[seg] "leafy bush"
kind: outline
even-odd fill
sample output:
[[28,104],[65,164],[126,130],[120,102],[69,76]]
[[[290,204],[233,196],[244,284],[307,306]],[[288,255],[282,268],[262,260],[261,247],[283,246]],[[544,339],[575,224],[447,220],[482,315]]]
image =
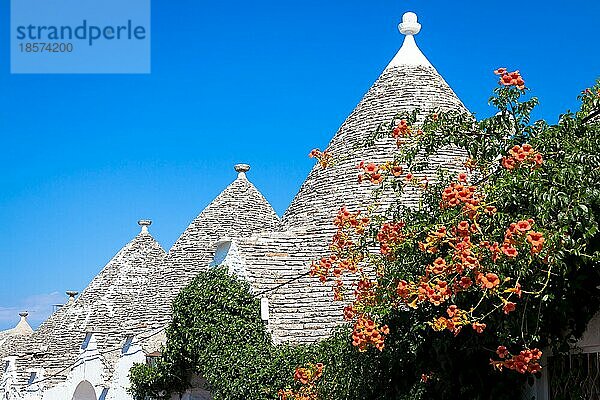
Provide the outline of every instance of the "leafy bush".
[[[537,103],[536,99],[521,100],[526,93],[522,79],[501,71],[501,85],[490,100],[500,113],[481,122],[468,115],[446,112],[401,114],[378,134],[398,138],[399,150],[395,158],[384,164],[362,164],[364,184],[390,188],[401,198],[406,187],[418,188],[422,195],[419,209],[406,208],[400,203],[389,213],[360,216],[343,209],[336,221],[340,229],[333,242],[334,259],[313,265],[313,274],[337,280],[345,273],[358,273],[362,283],[345,315],[353,324],[342,326],[327,340],[303,346],[274,345],[261,319],[259,301],[251,294],[248,284],[230,275],[222,267],[203,272],[177,296],[162,358],[154,366],[138,365],[131,370],[132,392],[137,399],[160,398],[186,390],[193,374],[204,376],[215,399],[278,399],[278,390],[287,388],[284,397],[301,399],[302,379],[293,379],[294,372],[311,371],[316,362],[325,365],[308,398],[339,400],[362,399],[513,399],[540,368],[535,357],[520,365],[519,351],[540,356],[534,348],[552,347],[555,354],[568,351],[600,306],[600,262],[600,84],[581,93],[582,109],[562,115],[553,127],[541,121],[531,124],[529,114]],[[449,145],[465,149],[470,174],[457,178],[441,171],[436,184],[429,184],[421,178],[422,159]],[[458,203],[448,203],[456,186],[473,186],[474,197],[465,192]],[[339,155],[316,151],[310,153],[326,169]],[[470,260],[455,245],[469,236]],[[451,290],[439,291],[444,278]],[[461,288],[455,285],[464,278],[471,280]],[[462,224],[474,228],[461,234]],[[376,275],[362,271],[368,265]],[[348,246],[343,237],[356,239]],[[429,289],[418,291],[424,282]]]

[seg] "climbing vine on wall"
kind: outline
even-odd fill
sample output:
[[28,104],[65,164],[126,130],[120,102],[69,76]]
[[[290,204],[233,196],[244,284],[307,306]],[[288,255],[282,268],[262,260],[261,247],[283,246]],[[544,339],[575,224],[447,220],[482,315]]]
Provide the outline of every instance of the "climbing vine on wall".
[[[328,339],[315,344],[296,346],[273,344],[261,319],[259,301],[251,293],[247,283],[228,273],[226,267],[219,267],[200,273],[177,297],[173,305],[173,319],[167,331],[167,343],[160,358],[152,365],[138,364],[130,371],[131,392],[135,399],[170,399],[172,394],[183,393],[190,386],[194,376],[203,376],[214,399],[243,400],[277,399],[286,392],[314,393],[332,399],[347,399],[366,398],[379,399],[400,398],[407,385],[412,385],[412,374],[408,380],[405,367],[413,357],[407,355],[408,338],[397,337],[398,350],[382,353],[370,350],[363,352],[355,351],[349,339],[350,327],[342,327]],[[310,391],[303,389],[303,382],[313,384]],[[322,360],[322,364],[311,362],[316,359]],[[314,375],[320,367],[319,378]],[[313,374],[306,381],[310,369]]]
[[[495,116],[478,122],[471,115],[433,110],[400,114],[374,134],[365,131],[365,147],[378,138],[393,137],[399,148],[394,158],[382,163],[366,160],[357,166],[357,180],[374,188],[374,205],[383,192],[394,193],[398,201],[389,212],[370,207],[361,211],[342,208],[334,222],[339,229],[332,239],[330,255],[313,263],[312,274],[323,281],[336,280],[335,298],[348,303],[343,316],[349,321],[329,338],[316,344],[299,346],[273,345],[260,317],[258,300],[251,295],[248,285],[219,268],[201,273],[176,299],[166,347],[155,366],[137,365],[131,372],[132,392],[136,398],[166,398],[187,388],[193,374],[204,376],[215,399],[456,399],[515,399],[522,387],[544,368],[540,351],[551,347],[554,353],[566,352],[600,306],[599,236],[600,190],[600,84],[583,91],[580,111],[562,114],[557,125],[530,121],[537,99],[528,97],[524,79],[519,73],[498,69],[499,84],[489,102],[499,110]],[[466,152],[460,172],[441,170],[436,178],[423,175],[423,160],[448,146],[460,147]],[[327,151],[310,152],[323,168],[331,168],[338,156]],[[420,192],[418,207],[407,208],[401,200],[407,190]],[[344,276],[358,277],[358,285],[345,287]]]
[[[499,76],[499,84],[489,102],[499,110],[495,116],[479,121],[469,114],[436,111],[425,114],[417,112],[401,114],[378,132],[377,139],[388,137],[396,140],[398,150],[394,158],[382,163],[366,160],[357,165],[359,182],[373,186],[376,192],[392,191],[399,202],[388,210],[378,209],[375,205],[364,210],[341,209],[334,221],[337,229],[330,245],[331,254],[313,263],[311,272],[323,282],[333,279],[335,299],[348,301],[344,317],[353,324],[352,343],[360,352],[372,347],[383,352],[391,329],[385,318],[396,311],[412,315],[411,325],[426,327],[423,335],[439,343],[434,350],[468,340],[471,344],[451,357],[458,362],[455,371],[472,369],[460,364],[472,352],[480,353],[478,369],[488,364],[498,371],[511,370],[521,374],[538,374],[542,368],[540,348],[552,345],[555,352],[567,350],[569,341],[580,335],[592,314],[598,310],[599,259],[600,139],[599,120],[600,84],[581,93],[581,111],[561,115],[557,125],[551,126],[542,121],[530,124],[530,115],[537,102],[536,98],[523,99],[528,91],[521,73],[501,68],[493,72]],[[421,364],[422,380],[429,395],[449,396],[455,390],[466,390],[452,375],[459,377],[462,372],[453,372],[443,361],[434,359]],[[465,149],[462,171],[438,175],[434,185],[423,172],[423,160],[448,146]],[[407,207],[403,201],[408,190],[420,192],[419,207]],[[343,277],[347,275],[358,276],[358,284],[345,288]],[[408,330],[412,327],[401,326],[395,329]]]

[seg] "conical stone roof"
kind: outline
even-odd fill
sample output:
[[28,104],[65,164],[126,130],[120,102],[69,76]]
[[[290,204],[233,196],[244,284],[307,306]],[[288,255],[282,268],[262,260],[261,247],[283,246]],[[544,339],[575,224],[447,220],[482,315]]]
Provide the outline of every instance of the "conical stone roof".
[[[27,320],[28,313],[26,312],[19,313],[20,319],[15,327],[4,331],[0,331],[0,348],[2,349],[5,342],[8,339],[15,336],[28,336],[32,334],[33,330],[29,324]],[[2,353],[0,349],[0,354]]]
[[[398,149],[395,141],[390,138],[378,140],[374,146],[365,147],[364,143],[374,134],[380,124],[389,124],[398,113],[418,109],[424,112],[434,110],[451,110],[466,111],[465,107],[442,77],[431,64],[416,45],[413,35],[419,32],[420,28],[413,13],[406,13],[399,27],[401,32],[406,35],[403,45],[396,55],[339,129],[327,147],[328,152],[336,159],[335,165],[323,169],[318,163],[312,170],[281,220],[286,228],[313,226],[321,228],[331,228],[331,222],[342,204],[355,209],[364,207],[371,200],[372,186],[358,183],[356,165],[362,161],[381,162],[391,160]],[[450,149],[433,157],[429,163],[429,177],[434,176],[438,166],[449,165],[456,165],[456,158],[462,154],[458,151]]]
[[[72,296],[71,300],[53,314],[32,334],[30,338],[11,350],[11,355],[19,356],[16,368],[43,368],[47,377],[57,374],[46,382],[50,386],[63,380],[80,353],[81,346],[88,332],[95,334],[100,351],[116,348],[125,341],[125,335],[147,330],[135,317],[147,305],[139,301],[140,294],[146,287],[149,276],[153,275],[165,254],[164,250],[148,232],[144,225],[141,233],[121,249],[92,281],[75,301],[73,292],[69,292]],[[107,371],[107,377],[112,371],[112,362],[118,358],[120,349],[113,351],[114,358],[110,353],[105,354]]]
[[163,326],[171,319],[171,304],[178,292],[200,272],[207,269],[214,255],[216,242],[221,239],[243,237],[260,233],[280,230],[280,220],[270,204],[251,182],[245,176],[250,167],[245,164],[238,164],[235,168],[239,176],[205,208],[191,223],[175,243],[160,266],[159,273],[152,276],[148,288],[148,302],[152,304],[152,315],[147,315],[147,321],[157,327]]

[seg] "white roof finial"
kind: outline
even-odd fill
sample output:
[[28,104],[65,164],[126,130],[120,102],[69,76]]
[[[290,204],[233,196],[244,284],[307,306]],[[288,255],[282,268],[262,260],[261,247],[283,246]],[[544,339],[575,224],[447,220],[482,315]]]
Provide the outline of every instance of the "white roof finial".
[[234,167],[235,171],[238,172],[238,178],[242,179],[246,179],[246,171],[247,173],[250,169],[250,165],[246,164],[236,164]]
[[414,37],[421,29],[421,24],[417,22],[417,15],[412,12],[407,12],[402,16],[402,21],[398,26],[399,31],[404,35],[405,35],[403,45],[387,67],[386,69],[399,66],[416,66],[433,67],[417,46]]
[[66,304],[70,304],[74,303],[75,299],[75,298],[78,294],[78,291],[71,290],[67,290],[66,293],[69,297],[68,303]]
[[141,226],[141,233],[146,234],[148,233],[148,227],[152,224],[152,220],[144,219],[138,221],[138,225]]
[[401,33],[405,35],[414,35],[418,34],[421,28],[421,24],[417,22],[417,15],[413,12],[407,12],[403,14],[402,21],[399,25],[398,28]]

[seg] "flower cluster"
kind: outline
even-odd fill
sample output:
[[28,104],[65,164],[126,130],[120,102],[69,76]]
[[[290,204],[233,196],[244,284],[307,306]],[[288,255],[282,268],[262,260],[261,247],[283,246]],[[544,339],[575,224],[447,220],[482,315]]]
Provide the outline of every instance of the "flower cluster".
[[515,86],[517,89],[522,90],[525,88],[525,83],[523,79],[518,70],[513,72],[508,72],[506,68],[499,68],[493,72],[501,78],[499,83],[505,86]]
[[333,162],[333,157],[327,150],[323,151],[321,151],[318,149],[313,149],[309,154],[310,159],[311,158],[315,158],[321,166],[323,168],[325,168],[331,166]]
[[388,177],[399,178],[403,177],[402,181],[395,180],[398,182],[405,186],[409,185],[425,190],[429,187],[429,180],[427,176],[417,177],[410,172],[405,172],[403,167],[396,162],[387,162],[382,164],[368,163],[362,161],[356,167],[361,171],[358,175],[358,183],[368,182],[377,185],[385,181]]
[[489,272],[487,273],[478,273],[476,277],[476,282],[482,289],[486,290],[490,290],[496,288],[500,283],[498,275],[494,273]]
[[456,207],[462,204],[465,210],[472,210],[480,205],[481,200],[476,191],[476,187],[467,185],[464,181],[461,181],[462,176],[460,176],[458,182],[454,182],[444,189],[442,193],[442,201],[440,205],[441,209],[446,208]]
[[294,377],[295,381],[299,382],[303,385],[306,385],[315,381],[321,377],[323,372],[324,366],[322,363],[318,363],[314,365],[311,364],[306,367],[300,368],[300,367],[295,370]]
[[513,170],[521,166],[528,166],[532,169],[539,167],[543,162],[543,158],[541,154],[535,151],[531,145],[527,144],[523,144],[522,146],[516,145],[509,150],[510,156],[506,156],[502,158],[502,166],[508,170]]
[[403,119],[402,119],[392,131],[392,136],[397,139],[400,137],[403,137],[410,136],[412,130],[407,121]]
[[369,345],[374,345],[378,350],[382,351],[384,347],[385,336],[389,334],[389,327],[386,325],[380,326],[371,319],[364,317],[359,317],[355,322],[352,334],[352,344],[360,350],[358,351],[365,351]]
[[406,225],[402,222],[397,223],[384,223],[381,227],[378,233],[376,238],[380,245],[380,250],[381,254],[387,256],[391,256],[394,247],[401,243],[406,238],[402,230]]
[[277,392],[280,400],[314,400],[319,399],[316,390],[316,382],[323,375],[324,365],[320,362],[315,364],[309,364],[304,367],[299,367],[295,369],[294,378],[295,382],[301,385],[299,389],[295,391],[291,389],[287,389],[285,390],[281,389]]
[[376,283],[364,277],[355,284],[356,288],[354,292],[355,299],[355,303],[364,306],[374,305],[376,302],[376,291],[377,287]]
[[366,226],[370,221],[368,217],[360,217],[361,211],[355,213],[351,213],[344,205],[339,211],[333,222],[336,227],[340,230],[347,228],[351,228],[355,230],[357,234],[362,234]]
[[[399,148],[405,143],[412,137],[422,135],[423,131],[420,129],[411,126],[408,121],[404,119],[400,119],[391,131],[391,137],[396,139],[396,143]],[[432,117],[433,120],[437,119],[437,115],[435,113]]]
[[362,162],[356,167],[364,172],[358,175],[358,180],[361,184],[363,180],[367,180],[374,184],[379,184],[383,182],[384,178],[383,171],[381,167],[373,163],[366,163]]
[[452,291],[447,281],[440,279],[435,279],[437,280],[426,282],[422,282],[419,286],[418,290],[419,300],[423,301],[428,300],[432,305],[438,306],[445,302],[449,299],[452,294]]
[[504,368],[511,369],[523,374],[526,373],[536,373],[540,371],[541,367],[539,363],[542,353],[539,349],[525,349],[521,351],[516,355],[512,355],[505,346],[499,346],[496,353],[501,360],[490,360],[491,365],[501,371]]
[[432,328],[437,331],[448,330],[456,336],[461,331],[462,327],[469,324],[468,314],[466,311],[459,309],[456,305],[452,305],[446,310],[448,317],[442,316],[439,317],[432,322],[429,323]]
[[[380,184],[385,180],[386,176],[390,175],[396,178],[400,177],[405,174],[403,167],[393,162],[389,162],[378,165],[374,163],[366,163],[363,161],[358,164],[357,169],[361,170],[358,176],[358,182],[361,183],[365,181],[371,182],[373,184]],[[405,179],[409,181],[413,178],[411,173],[405,175]]]
[[542,251],[545,240],[543,233],[535,231],[532,228],[534,221],[532,218],[527,220],[522,220],[515,223],[511,223],[505,233],[504,241],[501,247],[499,247],[497,242],[488,247],[492,253],[492,257],[497,258],[497,254],[501,251],[505,255],[510,258],[514,258],[518,256],[518,251],[515,246],[518,246],[527,242],[531,246],[529,251],[533,254],[537,254]]
[[409,124],[405,119],[401,119],[393,129],[392,128],[391,134],[392,138],[396,139],[396,143],[398,147],[402,146],[413,134],[420,135],[423,133],[420,129],[415,129],[409,125]]
[[335,234],[329,247],[331,255],[312,262],[310,272],[312,276],[318,276],[320,281],[325,283],[332,274],[335,280],[334,290],[335,300],[342,300],[343,283],[340,276],[345,272],[355,273],[359,272],[359,264],[362,259],[362,254],[358,250],[358,246],[356,242],[365,231],[370,222],[370,218],[361,216],[361,212],[351,213],[346,207],[342,207],[333,222],[337,229]]
[[321,282],[325,283],[329,274],[330,269],[333,267],[333,263],[335,262],[335,258],[331,258],[334,256],[328,257],[322,257],[318,262],[312,261],[311,268],[310,272],[311,276],[318,276]]
[[447,234],[447,230],[445,226],[441,226],[436,230],[429,232],[424,242],[419,242],[419,247],[421,251],[430,253],[435,254],[438,250],[438,246],[443,240]]

